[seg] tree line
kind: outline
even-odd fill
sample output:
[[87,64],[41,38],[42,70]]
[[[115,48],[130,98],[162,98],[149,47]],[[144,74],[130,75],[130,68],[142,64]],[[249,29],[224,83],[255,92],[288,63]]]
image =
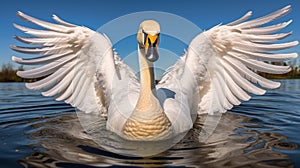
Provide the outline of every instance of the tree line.
[[[24,68],[22,65],[15,69],[12,63],[7,63],[2,65],[0,73],[0,82],[32,82],[37,80],[39,79],[23,79],[16,75],[17,71],[21,71],[25,69]],[[300,70],[299,66],[293,66],[292,64],[291,69],[293,69],[289,72],[285,74],[281,74],[273,75],[275,74],[270,74],[259,72],[257,73],[264,77],[274,79],[289,79],[300,78]],[[288,65],[285,63],[281,64],[284,65]],[[275,64],[277,63],[273,63],[271,64]]]
[[23,66],[21,66],[16,69],[14,69],[13,65],[10,63],[6,63],[8,64],[2,64],[1,70],[0,73],[0,82],[23,82],[23,79],[17,76],[16,73],[19,70],[24,70]]
[[19,66],[18,68],[14,68],[13,64],[11,63],[5,63],[7,64],[2,64],[0,72],[0,82],[31,82],[39,80],[37,79],[24,79],[16,75],[17,71],[23,71],[24,69],[23,65]]
[[289,65],[285,62],[275,63],[277,62],[271,62],[271,64],[276,65],[289,66],[291,67],[291,71],[285,74],[270,74],[266,73],[258,72],[258,74],[266,78],[273,79],[295,79],[300,78],[300,70],[299,65],[295,65],[295,62],[291,62],[292,65]]

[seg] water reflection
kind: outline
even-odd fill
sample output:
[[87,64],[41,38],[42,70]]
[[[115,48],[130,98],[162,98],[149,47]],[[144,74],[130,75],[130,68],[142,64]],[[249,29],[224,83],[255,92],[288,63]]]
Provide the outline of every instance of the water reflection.
[[[114,165],[120,166],[155,167],[171,166],[204,167],[295,167],[300,165],[299,159],[300,151],[296,144],[300,144],[299,134],[300,124],[300,80],[283,80],[281,88],[267,92],[264,96],[254,96],[252,100],[232,109],[229,113],[222,115],[220,122],[212,135],[207,137],[210,133],[210,128],[214,126],[205,124],[206,116],[200,116],[195,124],[193,129],[188,132],[184,139],[170,149],[152,157],[134,157],[124,156],[102,148],[90,138],[87,132],[83,130],[74,109],[62,102],[56,102],[51,98],[42,97],[39,92],[30,91],[26,89],[22,83],[0,83],[0,167],[19,167],[20,163],[26,167],[95,167],[104,167]],[[118,140],[106,136],[107,141],[117,148]],[[96,132],[100,130],[91,129]]]
[[[106,150],[93,141],[81,126],[76,114],[63,115],[59,118],[49,120],[42,124],[32,124],[34,131],[29,134],[31,139],[37,140],[39,145],[43,146],[43,150],[36,151],[33,155],[26,157],[20,161],[24,166],[41,167],[70,167],[86,165],[99,167],[115,165],[124,166],[153,167],[171,166],[204,167],[234,167],[249,166],[254,167],[271,166],[275,167],[292,166],[292,163],[287,155],[271,150],[274,148],[282,148],[289,150],[297,148],[295,144],[290,143],[286,141],[286,137],[276,133],[264,132],[257,131],[260,125],[255,124],[251,118],[241,116],[236,114],[226,113],[222,117],[214,133],[207,138],[205,142],[199,142],[199,132],[201,132],[206,116],[200,116],[195,124],[194,128],[176,145],[170,149],[157,155],[150,157],[132,157],[120,155]],[[119,142],[114,139],[108,139],[116,148]]]

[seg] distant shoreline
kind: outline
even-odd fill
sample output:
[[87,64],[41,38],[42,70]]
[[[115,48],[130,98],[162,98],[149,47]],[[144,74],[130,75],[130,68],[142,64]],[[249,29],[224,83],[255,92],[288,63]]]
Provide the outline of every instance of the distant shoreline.
[[[0,83],[29,83],[34,82],[39,80],[37,79],[24,79],[20,78],[20,79],[14,81],[12,80],[0,80]],[[274,80],[278,79],[283,80],[299,79],[300,79],[300,76],[296,76],[298,77],[266,77],[267,79]],[[160,80],[156,80],[156,83],[159,83]]]
[[[43,78],[33,79],[25,79],[18,76],[16,75],[17,71],[24,71],[24,70],[23,66],[21,66],[16,69],[14,69],[12,63],[2,64],[2,68],[0,71],[0,82],[34,82],[39,80]],[[259,72],[257,73],[260,75],[268,79],[300,79],[300,68],[297,66],[291,66],[291,71],[285,74],[270,74]]]

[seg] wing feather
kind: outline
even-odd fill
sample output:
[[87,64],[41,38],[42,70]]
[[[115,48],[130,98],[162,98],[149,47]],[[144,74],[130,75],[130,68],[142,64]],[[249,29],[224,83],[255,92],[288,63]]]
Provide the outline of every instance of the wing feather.
[[246,79],[236,70],[237,69],[232,68],[237,66],[235,64],[230,62],[230,60],[226,59],[229,57],[224,57],[226,61],[222,62],[225,64],[225,68],[229,73],[231,77],[232,75],[233,80],[244,90],[250,93],[256,94],[259,95],[263,95],[265,92],[265,90],[259,88],[251,83]]
[[298,45],[298,41],[289,42],[285,43],[277,44],[269,44],[253,43],[248,41],[238,42],[237,41],[232,43],[235,47],[236,46],[241,49],[248,51],[263,52],[270,51],[274,51],[286,49],[290,48],[294,46]]
[[266,61],[273,61],[280,62],[288,59],[297,58],[297,53],[278,54],[267,53],[263,53],[250,51],[245,51],[235,47],[232,47],[232,51],[228,52],[229,54],[234,55],[238,55],[240,57],[244,57],[242,56],[249,58],[257,60]]
[[39,30],[26,27],[15,24],[13,24],[14,26],[15,27],[20,30],[24,32],[25,33],[38,37],[65,37],[68,35],[63,33],[57,32],[56,32],[48,30]]
[[[26,88],[37,90],[42,90],[42,95],[47,96],[54,96],[57,101],[64,101],[81,110],[87,112],[98,111],[105,115],[109,105],[111,90],[111,86],[113,82],[113,75],[119,71],[125,71],[128,73],[123,73],[122,79],[131,81],[132,83],[137,80],[130,80],[133,76],[130,68],[123,68],[126,67],[122,61],[117,61],[118,65],[115,64],[115,59],[121,59],[114,54],[110,40],[104,35],[100,34],[85,27],[78,26],[64,21],[55,15],[51,18],[59,24],[44,21],[37,19],[18,11],[17,15],[21,18],[43,28],[44,30],[34,29],[14,24],[16,28],[31,36],[30,37],[16,36],[14,38],[24,43],[35,45],[33,47],[11,46],[11,49],[21,53],[32,54],[38,54],[41,56],[30,58],[19,58],[13,55],[12,60],[19,64],[32,65],[42,65],[31,69],[17,72],[17,75],[24,78],[44,78],[32,83],[26,83]],[[101,82],[101,86],[94,85]],[[98,92],[96,95],[96,89]]]
[[20,52],[28,54],[50,54],[59,53],[64,50],[69,48],[70,46],[67,44],[63,44],[65,45],[57,46],[53,46],[49,47],[49,46],[44,47],[46,46],[40,47],[26,47],[14,46],[10,46],[10,48],[18,52]]
[[[283,74],[288,72],[292,69],[288,66],[273,65],[264,61],[273,61],[280,62],[298,57],[297,53],[280,53],[281,50],[287,49],[298,45],[298,41],[284,42],[278,41],[286,38],[292,34],[292,32],[275,34],[276,32],[284,28],[290,24],[292,20],[274,25],[262,26],[285,15],[291,10],[291,6],[287,6],[266,16],[248,21],[246,21],[252,14],[252,12],[248,12],[241,18],[226,25],[219,25],[214,27],[207,31],[200,34],[193,39],[183,60],[184,63],[179,66],[177,64],[173,66],[164,79],[164,83],[171,83],[176,79],[181,79],[183,90],[191,90],[191,88],[198,88],[200,98],[191,100],[199,100],[198,105],[198,113],[209,113],[224,112],[235,105],[239,105],[242,101],[246,101],[251,98],[249,94],[263,95],[267,90],[260,88],[272,89],[280,87],[280,83],[269,80],[257,74],[256,72],[263,72],[275,74]],[[189,78],[184,75],[186,70],[193,72]],[[175,73],[182,71],[184,73]]]
[[29,65],[39,65],[49,63],[55,60],[62,59],[60,58],[66,57],[73,53],[73,52],[74,51],[71,50],[67,51],[63,53],[54,54],[50,55],[46,55],[39,57],[32,58],[28,59],[19,58],[14,56],[12,58],[13,61],[20,64]]
[[230,106],[230,104],[233,105],[239,105],[240,103],[240,102],[237,97],[233,94],[231,90],[226,83],[223,76],[220,75],[220,73],[215,74],[217,75],[217,77],[218,81],[224,90],[224,93],[226,97],[229,102],[230,109],[231,108],[234,106]]
[[[234,54],[232,54],[229,52],[228,51],[228,55],[237,59],[242,62],[248,67],[252,69],[254,69],[258,71],[263,72],[277,74],[281,74],[286,73],[290,71],[290,66],[279,66],[270,64],[260,61],[252,59],[246,58],[242,58]],[[230,57],[227,59],[231,59]],[[241,63],[240,65],[242,65]]]
[[76,57],[76,55],[72,55],[74,56],[67,58],[69,57],[65,57],[62,59],[60,59],[60,62],[52,62],[43,66],[37,68],[24,71],[19,71],[18,70],[17,75],[23,78],[38,78],[46,76],[51,74],[64,65]]
[[259,26],[267,23],[277,19],[285,15],[291,10],[291,6],[289,5],[275,12],[265,16],[249,21],[238,24],[237,26],[245,28],[250,28]]
[[66,64],[65,69],[64,67],[59,69],[50,75],[46,78],[40,80],[32,83],[28,83],[26,86],[30,89],[36,90],[40,90],[44,88],[50,88],[52,86],[56,85],[59,81],[63,79],[65,75],[66,75],[74,68],[74,64],[73,66],[71,61],[70,63]]
[[291,35],[293,33],[291,32],[287,33],[285,33],[266,35],[260,35],[246,34],[242,36],[243,40],[248,40],[252,42],[262,42],[260,43],[267,42],[271,42],[283,39]]
[[51,23],[40,20],[27,15],[19,11],[18,10],[17,14],[19,17],[25,20],[42,27],[47,29],[50,30],[63,33],[67,33],[71,31],[73,31],[67,28],[67,27]]
[[[226,83],[225,83],[233,94],[240,100],[242,101],[246,101],[250,99],[251,97],[245,92],[246,91],[242,89],[241,86],[238,85],[232,78],[228,72],[228,70],[222,70],[224,71],[218,73],[223,76],[224,76],[224,79]],[[224,61],[222,61],[223,63],[224,65]]]
[[276,32],[288,26],[292,21],[291,19],[290,21],[277,24],[269,26],[263,27],[259,27],[248,29],[244,29],[243,28],[242,33],[246,34],[250,34],[259,35],[267,34],[271,33]]
[[264,78],[260,76],[246,67],[245,65],[238,61],[233,58],[225,56],[224,58],[229,62],[243,75],[250,81],[254,83],[257,83],[263,87],[268,88],[275,89],[273,88],[277,88],[281,85],[280,84],[279,82],[274,82],[270,80]]
[[[73,81],[69,79],[73,78],[74,77],[74,79],[74,81],[76,81],[79,79],[75,78],[79,75],[74,76],[74,73],[68,73],[63,79],[58,82],[55,86],[48,90],[43,92],[42,93],[43,96],[55,96],[59,94],[65,90],[70,84]],[[78,73],[78,74],[83,75],[82,73]]]
[[59,43],[64,44],[66,40],[66,38],[57,37],[47,38],[39,38],[27,37],[15,36],[15,40],[16,39],[24,43],[31,44],[39,44],[47,46],[54,45],[52,44]]
[[245,14],[245,15],[238,19],[232,22],[227,24],[227,25],[231,26],[239,24],[246,20],[250,17],[252,16],[252,11],[250,11]]
[[52,15],[53,20],[54,20],[58,23],[65,26],[72,27],[76,27],[78,26],[64,21],[57,16],[56,15]]
[[219,94],[217,98],[219,103],[220,102],[221,107],[223,107],[226,112],[226,109],[231,109],[233,107],[231,103],[230,104],[226,96],[224,91],[223,90],[224,87],[223,86],[219,80],[218,74],[215,78],[214,77],[212,82],[214,83],[216,90],[217,94],[218,92]]

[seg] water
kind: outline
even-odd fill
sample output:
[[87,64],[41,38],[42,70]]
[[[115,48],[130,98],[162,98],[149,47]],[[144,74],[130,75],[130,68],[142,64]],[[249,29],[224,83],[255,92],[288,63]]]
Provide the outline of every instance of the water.
[[100,147],[92,140],[88,136],[81,126],[73,108],[62,102],[57,102],[49,98],[43,97],[37,92],[27,90],[22,83],[0,83],[0,167],[67,167],[107,167],[111,166],[120,167],[162,167],[166,166],[173,167],[300,167],[300,84],[300,80],[282,80],[281,88],[269,91],[263,96],[253,96],[252,100],[244,103],[223,115],[213,134],[204,142],[198,142],[198,136],[206,116],[201,116],[193,128],[182,141],[167,151],[151,157],[131,157],[113,153]]

